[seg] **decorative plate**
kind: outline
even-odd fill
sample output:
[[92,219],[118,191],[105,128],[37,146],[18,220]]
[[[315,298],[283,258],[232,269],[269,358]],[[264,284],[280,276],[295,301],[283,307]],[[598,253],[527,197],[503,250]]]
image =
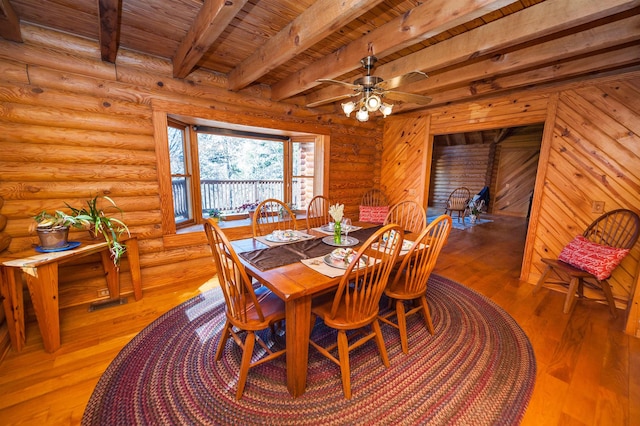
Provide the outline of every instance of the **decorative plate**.
[[[410,249],[414,242],[409,240],[403,240],[402,245],[401,251],[407,251]],[[373,249],[377,249],[379,244],[375,243],[371,245]],[[383,243],[382,245],[383,249],[385,247],[385,243]]]
[[[341,269],[345,269],[345,270],[349,267],[349,263],[345,262],[343,259],[339,260],[332,257],[330,253],[323,257],[323,261],[329,266]],[[358,267],[366,267],[367,258],[366,256],[362,256],[359,261]]]
[[293,231],[274,231],[274,232],[265,236],[265,239],[270,242],[280,243],[297,241],[302,238]]
[[333,236],[327,236],[322,239],[323,242],[329,245],[339,247],[349,247],[357,245],[359,242],[359,240],[355,238],[351,237],[342,237],[341,240],[341,244],[336,244],[334,241]]
[[68,241],[66,245],[64,246],[53,248],[44,248],[40,246],[36,246],[35,249],[37,252],[44,253],[57,252],[70,250],[79,247],[82,243],[78,241]]

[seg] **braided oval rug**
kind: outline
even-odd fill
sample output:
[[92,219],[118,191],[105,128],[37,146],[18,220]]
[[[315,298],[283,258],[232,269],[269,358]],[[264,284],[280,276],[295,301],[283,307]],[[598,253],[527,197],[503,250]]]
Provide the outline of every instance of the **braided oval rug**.
[[[352,400],[343,398],[339,367],[310,347],[307,390],[301,397],[294,399],[287,392],[285,362],[283,357],[250,369],[243,397],[240,401],[234,400],[241,353],[236,344],[228,341],[222,359],[217,363],[214,358],[219,333],[224,323],[224,306],[221,291],[217,288],[183,303],[157,319],[126,345],[106,370],[96,387],[84,412],[82,424],[119,425],[201,425],[210,424],[233,425],[375,425],[455,424],[464,425],[512,425],[520,422],[533,390],[536,373],[536,363],[530,342],[513,318],[489,299],[462,285],[432,274],[427,294],[435,330],[434,336],[429,335],[421,315],[409,317],[409,354],[402,354],[397,330],[388,325],[381,324],[391,364],[389,370],[383,366],[373,340],[351,352]],[[318,321],[313,331],[314,341],[334,341],[335,335]],[[273,340],[267,331],[262,337]]]

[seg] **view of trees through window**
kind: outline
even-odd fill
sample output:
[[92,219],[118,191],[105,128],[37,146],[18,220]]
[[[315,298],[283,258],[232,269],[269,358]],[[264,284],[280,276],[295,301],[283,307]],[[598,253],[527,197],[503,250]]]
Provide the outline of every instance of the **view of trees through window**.
[[[188,127],[169,126],[168,133],[176,224],[198,220],[193,217],[192,209],[194,205],[202,212],[201,217],[208,217],[211,210],[216,209],[223,213],[242,212],[246,206],[270,198],[282,200],[297,208],[304,208],[314,194],[314,142],[293,142],[288,139],[270,139],[199,132],[190,132]],[[190,182],[193,175],[199,175],[199,186],[191,186]],[[191,145],[187,141],[189,134],[196,139]],[[194,204],[192,197],[201,202]],[[193,173],[193,168],[197,168],[197,173]],[[291,188],[288,194],[285,188]]]

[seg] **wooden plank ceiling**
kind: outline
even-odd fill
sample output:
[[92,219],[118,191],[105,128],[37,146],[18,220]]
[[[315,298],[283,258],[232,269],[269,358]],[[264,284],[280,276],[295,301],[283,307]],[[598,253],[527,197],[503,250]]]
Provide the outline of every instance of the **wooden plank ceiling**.
[[[387,79],[416,70],[426,72],[430,78],[400,87],[395,90],[429,96],[434,99],[427,107],[398,101],[393,114],[559,82],[584,79],[596,74],[621,72],[636,69],[640,64],[640,0],[385,0],[0,0],[0,37],[22,43],[21,24],[31,24],[99,41],[103,61],[118,63],[119,49],[128,49],[172,60],[174,78],[187,79],[196,68],[221,75],[229,90],[236,91],[258,84],[263,86],[259,92],[274,100],[304,105],[351,93],[351,89],[337,84],[317,83],[320,78],[351,82],[365,73],[359,60],[372,52],[379,60],[372,74]],[[319,114],[339,111],[340,102],[315,107]]]

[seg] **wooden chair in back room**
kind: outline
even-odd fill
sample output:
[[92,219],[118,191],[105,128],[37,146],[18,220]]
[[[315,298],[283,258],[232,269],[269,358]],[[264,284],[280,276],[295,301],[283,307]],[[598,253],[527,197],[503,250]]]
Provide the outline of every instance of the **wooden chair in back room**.
[[423,207],[415,201],[403,201],[390,207],[389,211],[385,219],[383,224],[395,223],[401,225],[404,231],[409,231],[414,234],[418,234],[424,230],[427,225],[426,213]]
[[[433,335],[434,329],[426,297],[427,286],[429,278],[434,268],[439,255],[447,240],[452,226],[452,218],[447,215],[441,215],[429,224],[415,240],[390,282],[384,292],[391,302],[395,301],[394,309],[380,315],[379,319],[399,330],[401,341],[401,346],[404,353],[408,353],[408,339],[406,319],[410,315],[421,313],[429,331]],[[409,311],[405,310],[405,303],[410,304]],[[397,323],[392,322],[393,316],[397,316]]]
[[[227,341],[230,337],[242,349],[242,356],[236,394],[236,400],[241,399],[247,379],[249,369],[285,354],[286,349],[274,351],[273,345],[269,345],[257,336],[256,332],[268,329],[273,330],[274,324],[282,322],[285,318],[285,309],[284,302],[264,286],[254,289],[245,269],[227,238],[217,225],[212,219],[208,219],[203,226],[214,258],[220,286],[224,295],[226,307],[225,311],[226,321],[220,337],[215,356],[216,361],[220,360]],[[255,343],[260,345],[263,356],[252,362]],[[241,337],[242,333],[246,335],[243,342]]]
[[297,230],[297,223],[295,215],[285,203],[276,199],[268,199],[261,202],[257,207],[254,214],[252,224],[253,237],[267,235],[271,233],[275,230]]
[[449,214],[451,217],[453,212],[457,212],[458,222],[462,217],[462,221],[464,224],[465,217],[467,212],[468,204],[471,199],[471,193],[469,189],[465,187],[460,187],[452,191],[448,198],[445,210],[445,214]]
[[[537,293],[552,272],[558,279],[548,282],[569,287],[567,293],[563,309],[564,313],[570,313],[576,298],[576,292],[580,299],[601,300],[606,300],[612,316],[617,317],[615,302],[608,279],[636,242],[640,231],[640,218],[635,212],[625,209],[618,209],[606,213],[602,215],[589,225],[581,236],[577,236],[563,248],[558,258],[544,258],[540,260],[547,266],[534,288],[533,293]],[[604,295],[604,299],[585,296],[584,286],[601,291]]]

